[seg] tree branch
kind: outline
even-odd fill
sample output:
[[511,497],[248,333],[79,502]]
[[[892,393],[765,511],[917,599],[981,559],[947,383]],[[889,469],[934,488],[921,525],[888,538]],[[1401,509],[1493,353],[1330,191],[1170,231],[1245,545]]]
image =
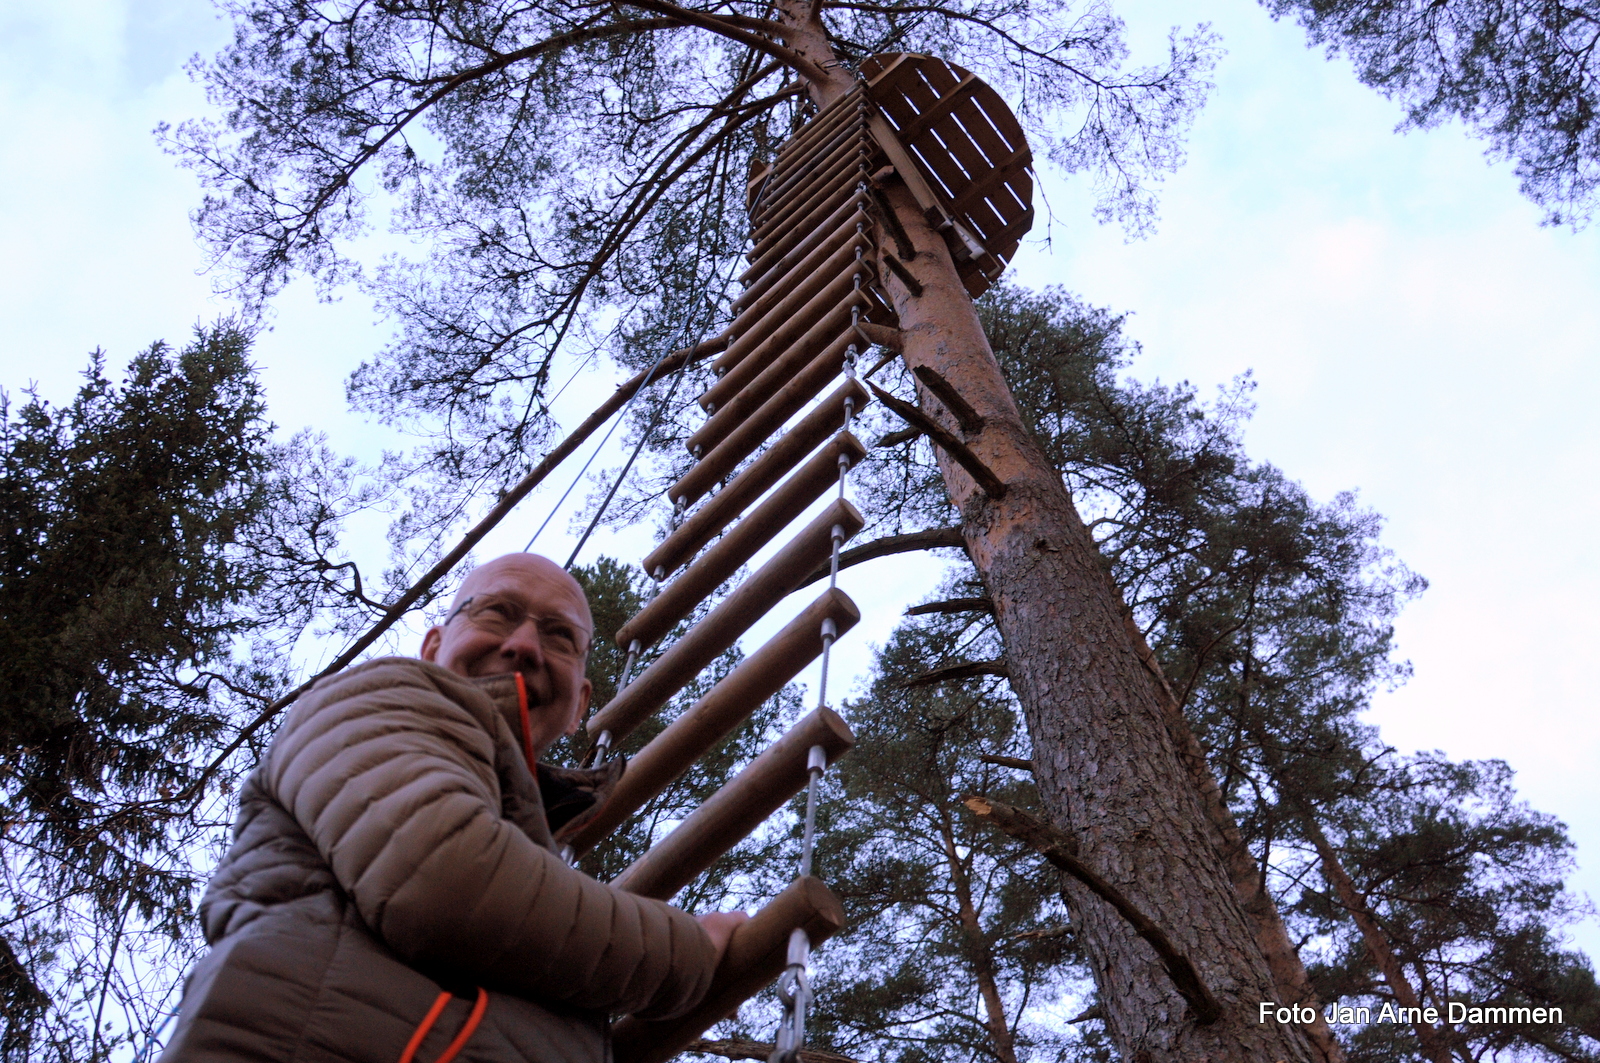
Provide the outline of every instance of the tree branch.
[[972,794],[963,801],[972,812],[1041,854],[1052,864],[1071,875],[1097,896],[1111,905],[1156,952],[1175,988],[1193,1010],[1197,1024],[1204,1026],[1215,1022],[1223,1015],[1221,1006],[1203,982],[1191,961],[1180,952],[1165,932],[1146,916],[1117,888],[1102,878],[1078,858],[1076,840],[1010,805]]
[[908,616],[914,616],[938,613],[943,614],[966,612],[977,612],[994,613],[994,606],[991,599],[984,597],[971,597],[943,600],[908,607],[904,612]]
[[[924,531],[883,537],[866,544],[843,551],[840,555],[839,566],[841,570],[866,561],[903,552],[949,547],[966,548],[965,538],[959,528],[948,527]],[[825,564],[813,571],[800,586],[805,586],[829,576],[831,570]]]
[[1007,767],[1030,772],[1034,771],[1034,764],[1030,759],[998,755],[980,754],[978,758],[980,761],[998,766]]
[[[686,24],[705,29],[764,53],[795,70],[802,78],[813,83],[821,83],[827,80],[826,72],[815,63],[796,52],[738,24],[753,21],[743,18],[722,16],[679,6],[664,0],[626,0],[629,5],[677,19]],[[767,23],[763,20],[756,20],[767,33],[783,34],[783,27],[776,23]]]

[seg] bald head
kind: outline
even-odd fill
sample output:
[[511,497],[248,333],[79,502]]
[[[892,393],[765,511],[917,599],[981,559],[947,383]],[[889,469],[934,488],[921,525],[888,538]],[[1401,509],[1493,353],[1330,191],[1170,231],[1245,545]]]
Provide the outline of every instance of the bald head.
[[527,552],[501,556],[474,569],[462,582],[444,622],[428,630],[420,656],[464,677],[519,673],[525,678],[536,755],[562,734],[574,733],[589,705],[590,684],[585,675],[587,653],[592,639],[593,621],[584,592],[576,580],[550,559]]
[[552,560],[541,555],[523,552],[503,555],[475,568],[467,574],[451,603],[450,613],[457,611],[466,599],[473,596],[480,588],[499,586],[509,580],[533,589],[540,595],[568,600],[576,606],[586,629],[592,632],[592,618],[585,593],[578,581]]

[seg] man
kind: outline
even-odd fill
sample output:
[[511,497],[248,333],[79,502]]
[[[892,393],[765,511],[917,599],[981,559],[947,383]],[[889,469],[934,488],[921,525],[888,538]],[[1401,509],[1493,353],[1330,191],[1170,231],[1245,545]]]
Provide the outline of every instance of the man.
[[449,1060],[605,1063],[607,1017],[615,1012],[670,1017],[698,1004],[741,913],[719,913],[695,919],[664,903],[623,894],[569,867],[557,855],[561,837],[594,812],[620,765],[584,772],[537,766],[537,759],[562,733],[574,734],[588,706],[591,685],[584,675],[593,624],[583,590],[558,565],[535,555],[513,553],[469,573],[444,621],[426,632],[420,659],[380,658],[327,678],[296,702],[241,794],[234,844],[211,881],[200,911],[210,951],[190,975],[177,1028],[162,1058],[170,1062],[252,1060],[304,1063],[445,1063]]

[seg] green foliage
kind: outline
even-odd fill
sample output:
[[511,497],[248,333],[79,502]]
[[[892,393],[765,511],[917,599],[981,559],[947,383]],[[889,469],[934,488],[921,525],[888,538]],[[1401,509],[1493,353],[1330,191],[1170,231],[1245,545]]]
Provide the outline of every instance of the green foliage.
[[97,1052],[99,1038],[63,1000],[52,1011],[51,986],[66,999],[93,976],[67,947],[81,926],[65,916],[68,907],[112,938],[135,924],[171,939],[184,936],[198,879],[193,866],[164,858],[204,832],[197,821],[175,824],[162,800],[190,787],[235,720],[227,690],[231,646],[258,623],[241,607],[266,583],[266,573],[240,543],[268,506],[268,432],[244,332],[227,324],[203,330],[180,353],[158,343],[132,361],[123,384],[113,384],[97,351],[75,400],[59,409],[34,396],[14,412],[0,400],[0,506],[7,529],[0,599],[0,635],[9,649],[0,665],[0,777],[9,917],[0,965],[7,1021],[0,1048],[8,1057],[26,1054],[36,1033],[63,1044],[63,1023]]
[[0,1058],[101,1060],[159,1025],[199,944],[192,908],[232,819],[231,788],[271,731],[237,742],[238,731],[292,682],[288,651],[313,617],[338,626],[371,611],[338,540],[345,517],[375,500],[358,469],[307,434],[274,444],[249,355],[249,332],[227,322],[203,329],[179,352],[159,343],[134,358],[118,383],[97,351],[74,400],[59,408],[34,395],[17,408],[0,396],[0,509],[6,523],[0,625],[8,650],[0,669],[0,862],[4,875],[0,904]]
[[[1293,795],[1294,801],[1316,800],[1319,820],[1425,1002],[1446,1015],[1447,1004],[1560,1007],[1565,1021],[1559,1025],[1462,1025],[1450,1033],[1453,1050],[1472,1059],[1508,1054],[1523,1058],[1600,1059],[1600,991],[1587,958],[1562,946],[1558,928],[1578,916],[1592,913],[1563,890],[1561,876],[1571,868],[1572,845],[1559,821],[1531,810],[1515,796],[1510,768],[1498,761],[1452,763],[1433,753],[1400,759],[1386,753],[1353,776],[1337,776]],[[1373,983],[1371,964],[1357,940],[1338,931],[1345,915],[1337,900],[1322,890],[1305,889],[1290,913],[1308,934],[1328,935],[1338,944],[1309,969],[1323,999],[1376,1008],[1393,997]],[[1388,1060],[1415,1050],[1405,1025],[1373,1024],[1355,1036],[1351,1060]],[[1315,870],[1311,854],[1284,852],[1287,873]]]
[[1407,128],[1430,128],[1456,117],[1489,143],[1491,156],[1514,160],[1523,193],[1545,210],[1547,223],[1580,227],[1592,218],[1600,185],[1600,6],[1589,0],[1560,0],[1514,5],[1475,0],[1444,3],[1415,0],[1262,0],[1275,17],[1292,16],[1307,29],[1312,42],[1351,56],[1362,81],[1405,106]]
[[[229,0],[236,42],[197,70],[221,116],[168,129],[165,143],[196,171],[210,193],[196,216],[200,232],[253,306],[301,272],[332,286],[360,278],[401,326],[398,341],[354,373],[349,390],[357,404],[383,420],[427,427],[427,453],[442,493],[517,474],[549,429],[544,406],[559,349],[576,364],[605,348],[630,365],[659,356],[683,320],[722,298],[745,234],[745,180],[751,159],[769,157],[810,104],[784,63],[749,45],[752,31],[780,50],[784,32],[765,3],[631,9],[570,2],[438,4]],[[924,51],[946,56],[983,74],[1015,100],[1039,156],[1100,180],[1102,211],[1139,230],[1153,218],[1153,180],[1179,164],[1182,132],[1203,100],[1217,48],[1207,29],[1174,40],[1165,62],[1151,69],[1124,70],[1123,25],[1104,7],[1049,0],[912,3],[870,1],[821,9],[834,47],[848,63],[880,51]],[[351,242],[379,219],[417,239],[418,257],[362,272]]]
[[[1393,618],[1426,585],[1378,543],[1381,521],[1346,494],[1320,505],[1275,468],[1250,462],[1239,445],[1250,381],[1238,381],[1213,404],[1200,403],[1192,388],[1119,378],[1138,349],[1122,338],[1122,319],[1053,289],[1037,294],[1002,285],[981,301],[980,314],[1027,423],[1063,476],[1201,741],[1324,997],[1371,1004],[1392,999],[1349,914],[1322,885],[1323,869],[1306,832],[1319,825],[1373,907],[1420,995],[1442,1007],[1451,998],[1564,1007],[1569,1027],[1459,1030],[1459,1048],[1472,1057],[1594,1059],[1594,1017],[1600,1002],[1588,960],[1562,943],[1562,928],[1587,911],[1561,889],[1570,846],[1560,825],[1517,803],[1503,764],[1451,764],[1436,755],[1398,760],[1361,716],[1376,691],[1405,680],[1409,668],[1393,658]],[[838,968],[839,987],[823,982],[831,1042],[867,1059],[1005,1058],[996,1038],[982,1035],[975,1001],[981,952],[944,966],[917,950],[960,929],[943,898],[960,876],[930,856],[919,866],[905,861],[924,831],[915,816],[948,805],[951,794],[998,783],[977,755],[1009,752],[1015,708],[1004,688],[951,684],[928,691],[891,691],[882,679],[998,655],[991,621],[970,615],[903,627],[882,654],[861,744],[839,774],[851,782],[836,826],[859,923],[826,962]],[[954,517],[924,440],[878,448],[859,474],[857,491],[875,498],[885,533],[949,524]],[[1089,976],[1069,947],[1031,993],[1007,998],[1006,1013],[1017,1030],[1036,1030],[1031,1047],[1085,1060],[1106,1049],[1097,1021],[1065,1037],[1062,1000],[1088,1002]],[[905,754],[924,732],[931,707],[951,704],[993,723],[951,745],[960,755],[918,760]],[[1358,1031],[1347,1043],[1354,1062],[1416,1057],[1408,1028],[1390,1024]],[[930,1003],[919,1027],[909,1005],[947,992],[967,1006],[966,1035],[938,1026]],[[1044,904],[1038,860],[1014,853],[998,859]],[[965,574],[940,597],[978,597],[981,585]],[[1011,909],[994,924],[1032,925],[1024,909]],[[898,389],[911,386],[897,367],[888,374]],[[1026,806],[1032,802],[998,789],[999,799]]]
[[1037,793],[1026,773],[980,761],[980,755],[1025,756],[1026,743],[1014,705],[1002,684],[992,678],[906,689],[904,682],[931,666],[999,650],[994,634],[968,614],[907,623],[883,646],[869,690],[844,707],[859,744],[842,762],[819,824],[819,866],[849,915],[848,932],[822,952],[817,980],[825,989],[814,1019],[818,1044],[854,1057],[901,1061],[966,1058],[1055,1059],[1072,1042],[1057,1023],[1042,1022],[1072,980],[1061,968],[1083,962],[1068,933],[1058,873],[970,814],[960,802],[964,795],[981,792],[1024,807],[1037,806]]

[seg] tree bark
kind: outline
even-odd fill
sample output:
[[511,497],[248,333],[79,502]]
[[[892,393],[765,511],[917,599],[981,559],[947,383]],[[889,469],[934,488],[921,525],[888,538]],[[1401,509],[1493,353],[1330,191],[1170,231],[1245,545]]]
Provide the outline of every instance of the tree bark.
[[[1277,983],[1223,857],[1228,846],[1184,755],[1186,726],[1165,688],[1146,668],[1123,620],[1128,610],[1061,479],[1023,423],[942,237],[930,226],[903,183],[890,180],[884,196],[911,245],[910,285],[886,266],[880,271],[899,317],[907,368],[931,370],[949,382],[983,421],[983,428],[963,438],[972,453],[1006,485],[1002,499],[988,497],[949,453],[935,452],[972,558],[990,594],[1011,667],[1010,681],[1028,720],[1040,793],[1052,824],[1081,838],[1083,858],[1160,924],[1194,962],[1224,1008],[1223,1019],[1202,1028],[1195,1023],[1151,950],[1116,912],[1074,881],[1068,888],[1114,1042],[1123,1058],[1138,1063],[1314,1063],[1326,1057],[1302,1027],[1257,1022],[1257,1004],[1277,1000]],[[850,90],[852,79],[836,62],[821,23],[820,0],[778,0],[778,17],[789,29],[787,44],[828,74],[808,87],[821,106]],[[957,419],[919,382],[919,407],[959,436]]]

